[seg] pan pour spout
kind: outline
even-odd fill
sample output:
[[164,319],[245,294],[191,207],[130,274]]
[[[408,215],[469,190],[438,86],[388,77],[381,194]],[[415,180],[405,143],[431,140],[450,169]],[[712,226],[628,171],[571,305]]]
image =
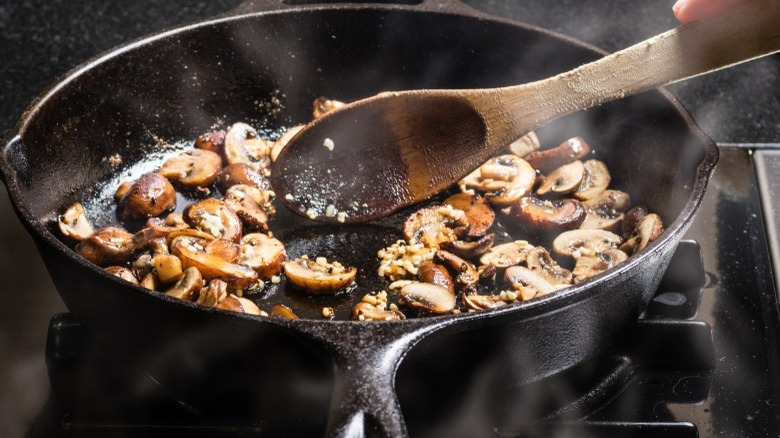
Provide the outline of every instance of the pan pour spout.
[[445,327],[457,324],[457,319],[448,318],[444,319],[407,320],[402,324],[390,321],[366,324],[317,322],[309,321],[297,328],[323,347],[333,362],[334,384],[325,436],[330,438],[375,436],[388,437],[408,436],[395,389],[395,376],[401,361],[410,349],[421,340]]

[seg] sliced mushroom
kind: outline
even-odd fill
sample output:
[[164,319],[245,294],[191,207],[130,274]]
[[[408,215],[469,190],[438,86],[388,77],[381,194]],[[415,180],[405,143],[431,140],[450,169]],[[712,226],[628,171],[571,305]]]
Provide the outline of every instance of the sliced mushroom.
[[417,275],[419,280],[426,283],[442,286],[454,294],[454,287],[452,278],[446,268],[439,264],[434,263],[430,261],[427,261],[420,264]]
[[58,222],[59,228],[63,235],[78,241],[81,241],[87,238],[95,232],[88,220],[82,205],[78,202],[76,202],[67,209],[63,214],[58,217]]
[[558,146],[547,150],[533,152],[525,157],[528,162],[533,168],[538,169],[541,173],[546,174],[559,167],[582,158],[592,150],[582,137],[574,137],[565,141]]
[[122,228],[118,227],[106,227],[97,231],[81,242],[76,246],[76,250],[82,257],[95,264],[101,266],[105,266],[113,264],[121,264],[130,261],[135,250],[135,246],[133,242],[133,235]]
[[495,239],[495,235],[493,232],[482,237],[478,240],[470,241],[457,240],[452,242],[445,242],[441,244],[441,248],[463,258],[469,259],[483,255],[492,247]]
[[237,243],[223,239],[215,239],[208,242],[205,248],[206,253],[218,256],[232,263],[239,261],[240,251],[240,247]]
[[580,186],[585,174],[585,167],[582,161],[577,160],[568,164],[561,166],[545,177],[543,182],[537,190],[537,195],[543,195],[551,192],[557,194],[566,194],[574,192]]
[[260,278],[266,280],[271,279],[271,277],[280,273],[286,257],[286,252],[282,242],[263,233],[252,233],[244,236],[240,242],[240,252],[239,259],[240,263],[249,267],[255,270]]
[[151,262],[157,278],[164,284],[171,283],[179,280],[182,278],[183,274],[182,264],[179,258],[173,255],[160,254],[152,258]]
[[558,265],[552,258],[548,251],[543,247],[539,246],[534,248],[528,252],[526,263],[527,267],[532,271],[537,273],[546,279],[550,283],[554,285],[566,285],[571,284],[572,278],[572,272]]
[[458,193],[446,199],[442,204],[451,205],[454,209],[464,211],[468,224],[466,228],[456,230],[457,234],[468,238],[472,238],[484,236],[493,224],[495,219],[495,213],[483,197],[477,194],[463,193]]
[[159,174],[177,183],[181,186],[188,188],[203,187],[213,184],[216,180],[222,169],[222,161],[220,157],[217,153],[203,149],[192,149],[170,158],[166,161],[158,171]]
[[611,181],[611,176],[607,167],[602,161],[593,159],[584,162],[584,175],[581,182],[573,195],[578,199],[582,200],[586,200],[594,198],[599,195],[607,189]]
[[464,211],[455,209],[450,205],[444,206],[435,206],[423,208],[411,214],[404,223],[402,231],[404,237],[410,245],[421,243],[427,247],[438,249],[441,243],[458,240],[454,229],[469,225]]
[[217,185],[223,192],[235,185],[241,184],[255,187],[261,190],[269,190],[271,186],[269,180],[256,168],[245,163],[235,163],[227,166],[219,173],[217,180]]
[[130,269],[122,266],[110,266],[105,268],[106,271],[124,280],[137,285],[138,281],[137,279]]
[[660,217],[654,213],[649,213],[642,218],[637,224],[629,237],[624,244],[620,246],[620,249],[630,255],[632,255],[642,250],[651,242],[661,235],[664,229],[663,223]]
[[536,151],[540,149],[540,143],[536,133],[532,131],[515,141],[509,145],[509,149],[511,153],[518,156],[522,158],[526,156],[532,152]]
[[580,226],[580,229],[593,229],[614,230],[620,224],[624,217],[623,211],[630,205],[630,197],[628,193],[617,190],[605,190],[600,194],[593,198],[582,202],[586,210],[586,217]]
[[114,197],[116,202],[118,202],[126,195],[129,190],[133,185],[133,182],[129,181],[123,181],[118,187],[115,192]]
[[533,298],[551,293],[567,286],[553,285],[541,275],[525,267],[519,266],[515,266],[507,269],[505,273],[505,280],[513,289],[519,293],[520,297],[523,301]]
[[563,256],[571,256],[577,258],[584,256],[591,256],[611,249],[615,249],[623,242],[619,235],[604,230],[571,230],[560,234],[553,242],[553,249],[556,254]]
[[134,274],[136,278],[145,279],[148,274],[153,274],[152,255],[148,253],[144,253],[146,254],[142,254],[131,263],[130,268]]
[[218,279],[214,279],[209,282],[207,287],[201,289],[197,300],[197,304],[209,307],[216,307],[220,301],[224,300],[228,295],[227,288],[228,290],[228,285],[223,281]]
[[157,218],[149,218],[145,224],[146,228],[154,229],[154,235],[163,235],[167,237],[171,232],[185,229],[190,227],[184,222],[182,215],[179,213],[169,213],[165,219]]
[[171,288],[166,291],[165,294],[171,296],[187,301],[194,301],[199,298],[199,293],[203,285],[203,279],[198,269],[194,267],[189,267],[184,271],[180,280]]
[[271,150],[270,157],[272,161],[275,161],[281,151],[294,136],[302,129],[303,129],[304,125],[298,125],[292,127],[285,131],[283,135],[273,143]]
[[402,320],[406,318],[399,310],[383,310],[372,304],[364,302],[360,302],[353,308],[352,315],[352,320],[367,321],[379,321]]
[[492,309],[506,305],[507,303],[495,296],[489,295],[481,295],[473,293],[471,294],[463,294],[463,304],[470,309],[478,311]]
[[152,272],[148,272],[142,279],[139,285],[144,288],[151,290],[156,291],[160,289],[160,283],[156,276]]
[[213,198],[209,198],[192,204],[186,207],[183,213],[184,220],[191,226],[209,234],[215,237],[238,242],[242,233],[242,228],[241,221],[234,211],[222,202]]
[[252,187],[244,185],[236,185],[229,188],[223,201],[231,210],[233,210],[247,228],[267,230],[268,215],[264,209],[248,192]]
[[299,318],[290,307],[282,304],[278,304],[271,307],[268,312],[269,316],[274,317],[285,319],[289,319],[294,320]]
[[225,138],[224,145],[226,162],[229,164],[240,163],[245,163],[260,168],[268,167],[267,159],[273,142],[260,138],[256,130],[252,127],[244,123],[237,123],[228,128]]
[[621,233],[624,238],[628,239],[638,223],[642,218],[646,216],[649,212],[646,206],[642,205],[638,205],[629,209],[626,213],[624,217],[623,221],[621,225]]
[[529,193],[533,187],[536,177],[536,172],[527,161],[514,155],[509,154],[492,158],[478,169],[479,173],[477,179],[473,179],[473,174],[460,181],[461,185],[471,186],[485,193],[485,198],[491,205],[502,206],[507,206],[521,197]]
[[242,311],[242,313],[254,315],[264,316],[268,316],[268,314],[264,312],[252,301],[248,299],[243,297],[239,297],[231,294],[230,297],[232,297],[240,303]]
[[221,257],[206,252],[207,241],[199,238],[188,236],[178,236],[171,243],[171,252],[179,258],[184,268],[194,267],[199,270],[204,279],[208,280],[219,279],[227,283],[231,289],[245,289],[254,285],[258,279],[257,272],[245,266],[229,262]]
[[148,173],[141,176],[128,190],[119,202],[116,209],[117,214],[121,219],[130,220],[146,219],[150,217],[157,216],[174,207],[176,202],[176,194],[174,188],[166,178],[156,173]]
[[202,239],[208,242],[214,240],[215,238],[214,236],[208,233],[199,230],[194,228],[187,228],[183,229],[177,230],[171,232],[166,236],[166,240],[170,246],[172,241],[178,237],[183,236],[188,236],[197,238]]
[[436,314],[445,314],[450,312],[455,308],[456,300],[455,295],[445,288],[441,286],[425,283],[413,283],[402,288],[401,293],[401,301],[410,307],[427,313]]
[[528,242],[523,240],[520,240],[499,245],[493,247],[484,255],[480,259],[480,264],[493,266],[499,269],[503,269],[520,264],[526,261],[528,252],[535,247]]
[[457,275],[455,279],[456,283],[466,288],[470,288],[476,285],[479,280],[479,275],[475,266],[471,263],[449,252],[440,250],[435,253],[434,259],[449,266]]
[[197,138],[194,144],[195,148],[210,151],[218,154],[222,154],[226,134],[224,130],[215,130],[204,134],[203,134]]
[[513,205],[509,215],[515,219],[515,224],[530,233],[543,232],[553,230],[567,230],[576,228],[585,220],[586,214],[585,209],[579,201],[568,198],[553,200],[543,200],[530,196],[525,196]]
[[324,97],[317,97],[313,102],[313,118],[316,119],[320,117],[329,112],[342,107],[346,105],[346,103],[336,100],[331,100]]
[[330,263],[323,257],[318,257],[316,261],[305,258],[300,258],[289,261],[284,264],[284,271],[289,282],[293,285],[298,288],[314,294],[331,294],[345,289],[353,284],[357,271],[355,267],[346,268],[336,261]]
[[615,249],[598,253],[592,256],[578,258],[575,266],[572,272],[574,283],[579,283],[589,278],[599,274],[625,261],[629,257],[626,253],[620,250]]

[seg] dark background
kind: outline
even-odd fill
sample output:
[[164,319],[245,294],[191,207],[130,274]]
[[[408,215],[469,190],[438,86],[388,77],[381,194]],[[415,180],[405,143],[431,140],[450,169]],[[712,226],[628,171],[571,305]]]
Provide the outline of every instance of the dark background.
[[[0,0],[0,133],[6,134],[35,96],[67,71],[99,53],[129,40],[153,31],[218,14],[239,4],[241,0],[165,0],[123,0]],[[64,309],[30,239],[12,211],[6,192],[2,190],[0,196],[0,361],[0,437],[22,436],[41,409],[49,393],[43,353],[48,319]],[[780,59],[775,56],[669,87],[689,109],[705,131],[719,142],[780,142]],[[573,36],[611,52],[678,25],[671,13],[672,0],[653,1],[639,0],[468,0],[468,4],[480,10],[511,19],[531,23]]]

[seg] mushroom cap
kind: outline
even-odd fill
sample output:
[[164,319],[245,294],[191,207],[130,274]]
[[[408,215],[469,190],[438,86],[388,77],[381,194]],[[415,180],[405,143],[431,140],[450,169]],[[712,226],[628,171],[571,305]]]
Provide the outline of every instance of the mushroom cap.
[[495,233],[489,233],[477,240],[471,241],[457,240],[450,242],[445,242],[441,244],[441,248],[458,256],[467,259],[469,259],[483,255],[492,247],[495,239]]
[[176,194],[174,188],[166,178],[156,173],[148,173],[141,176],[127,191],[118,203],[116,212],[118,217],[127,220],[132,220],[145,219],[150,217],[157,216],[175,207],[176,201]]
[[267,230],[268,215],[264,209],[249,192],[250,190],[259,191],[255,188],[245,185],[235,185],[229,188],[223,201],[231,210],[233,210],[247,228],[262,229]]
[[235,212],[223,202],[213,198],[210,198],[191,204],[184,209],[183,216],[186,223],[199,230],[210,234],[216,238],[220,238],[238,242],[242,233],[242,228],[241,221]]
[[430,248],[439,248],[441,243],[457,240],[456,234],[454,230],[468,225],[468,219],[463,211],[455,209],[450,205],[444,206],[435,206],[422,208],[411,214],[403,224],[402,233],[407,242],[411,244],[421,243]]
[[345,289],[353,284],[357,271],[355,267],[344,268],[340,264],[316,261],[302,258],[289,261],[284,264],[284,270],[287,280],[293,285],[298,288],[313,294],[332,294]]
[[124,280],[134,284],[138,284],[138,280],[129,268],[122,266],[110,266],[103,269],[107,270],[106,271]]
[[221,154],[224,148],[224,143],[226,132],[223,130],[214,130],[200,135],[196,140],[194,144],[195,148],[206,150],[219,154]]
[[622,221],[624,217],[623,211],[630,205],[630,194],[617,190],[605,190],[600,194],[588,200],[582,202],[586,212],[586,217],[580,226],[581,229],[595,229],[614,230]]
[[608,231],[602,230],[571,230],[560,234],[553,242],[553,249],[555,253],[564,256],[571,256],[575,258],[592,255],[612,249],[616,249],[622,242],[621,237]]
[[87,219],[86,214],[81,203],[77,202],[66,209],[64,213],[58,217],[58,226],[63,235],[78,241],[81,241],[87,238],[94,233],[94,229]]
[[620,249],[630,255],[632,255],[642,250],[651,242],[660,236],[664,229],[663,223],[659,215],[653,213],[649,213],[640,219],[629,237],[620,247]]
[[245,163],[260,168],[268,167],[268,156],[271,150],[272,142],[264,139],[260,138],[256,130],[246,123],[236,123],[228,128],[225,138],[224,146],[226,162],[229,164],[240,163]]
[[585,209],[579,201],[568,198],[553,200],[544,200],[531,196],[525,196],[513,205],[509,215],[515,219],[515,224],[530,233],[535,233],[553,230],[566,230],[576,228],[585,220],[586,214]]
[[539,246],[529,251],[527,255],[526,265],[531,270],[537,273],[546,279],[550,283],[554,285],[567,285],[571,283],[572,279],[572,272],[558,265],[552,258],[546,248]]
[[[551,293],[561,289],[567,286],[557,286],[551,283],[542,275],[528,268],[521,266],[514,266],[507,269],[504,276],[506,282],[511,285],[514,290],[520,291],[524,300],[530,297],[535,297]],[[533,289],[532,293],[528,293],[527,288]]]
[[255,284],[258,279],[257,273],[249,267],[229,262],[220,256],[206,253],[207,241],[192,236],[178,236],[171,243],[171,250],[173,254],[179,257],[184,268],[194,267],[199,270],[204,279],[208,280],[219,279],[225,282],[233,289],[245,289]]
[[258,274],[261,279],[267,280],[281,272],[286,258],[286,251],[282,242],[263,233],[253,233],[243,236],[240,242],[240,253],[239,257],[240,263],[254,269]]
[[590,152],[591,148],[582,137],[574,137],[565,141],[555,148],[533,152],[525,157],[532,167],[539,170],[544,175],[561,166],[582,158]]
[[158,171],[159,174],[180,185],[188,188],[203,187],[213,184],[216,180],[222,169],[222,161],[220,157],[217,153],[204,149],[191,149],[168,159]]
[[435,253],[434,259],[441,262],[450,267],[453,272],[457,274],[456,279],[456,283],[462,287],[469,288],[475,286],[479,280],[479,275],[475,266],[468,261],[463,259],[452,253],[440,250]]
[[475,189],[485,193],[485,198],[491,205],[506,206],[530,192],[536,179],[536,172],[530,164],[523,159],[513,154],[507,154],[494,157],[487,161],[479,168],[461,180],[459,184],[464,190]]
[[270,182],[257,168],[245,163],[235,163],[227,166],[220,172],[217,178],[217,182],[218,186],[223,192],[235,185],[241,184],[255,187],[261,190],[267,190],[271,187]]
[[577,199],[584,200],[591,199],[599,195],[607,189],[611,181],[611,176],[605,163],[599,160],[588,160],[583,163],[584,169],[584,174],[581,182],[576,190],[573,194]]
[[76,250],[82,257],[95,264],[101,266],[124,263],[130,261],[135,250],[133,235],[120,227],[106,227],[97,231],[82,241],[76,246]]
[[572,272],[574,283],[579,283],[589,278],[599,274],[625,261],[629,257],[626,253],[617,249],[613,249],[598,253],[592,256],[582,257],[578,258],[575,266]]
[[455,308],[456,302],[456,298],[454,294],[442,286],[425,283],[414,283],[406,286],[401,289],[401,299],[407,306],[427,313],[436,314],[445,314],[450,312]]
[[194,301],[199,298],[199,294],[203,284],[203,279],[198,269],[194,267],[189,267],[184,271],[180,280],[171,288],[166,291],[166,295],[172,296],[187,301]]
[[427,261],[420,264],[417,275],[419,280],[422,282],[442,286],[454,294],[454,284],[451,276],[445,267],[439,264],[434,263],[430,261]]
[[271,307],[268,312],[269,316],[278,318],[295,320],[299,318],[290,307],[282,304],[278,304]]
[[557,168],[547,176],[537,190],[537,195],[543,195],[548,193],[565,194],[571,193],[578,189],[585,175],[585,167],[582,161],[576,160]]
[[481,265],[490,265],[500,269],[506,268],[517,265],[526,261],[528,252],[535,247],[528,242],[523,240],[519,240],[512,242],[506,243],[494,246],[485,254],[480,259]]
[[450,205],[455,209],[464,211],[468,224],[466,228],[462,230],[458,229],[456,233],[463,236],[471,238],[484,236],[492,226],[495,220],[495,213],[485,199],[479,195],[464,192],[453,195],[446,199],[442,204]]

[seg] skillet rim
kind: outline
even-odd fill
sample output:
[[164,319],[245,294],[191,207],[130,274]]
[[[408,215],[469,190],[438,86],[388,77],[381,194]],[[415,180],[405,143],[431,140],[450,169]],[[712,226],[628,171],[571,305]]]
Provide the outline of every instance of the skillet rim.
[[[319,326],[368,325],[364,321],[303,319],[291,320],[243,314],[215,308],[209,308],[154,292],[120,279],[82,258],[52,233],[38,217],[32,214],[19,188],[17,174],[8,161],[7,154],[12,147],[21,141],[31,122],[40,110],[66,86],[94,68],[117,57],[162,40],[206,27],[253,19],[264,16],[340,10],[357,11],[400,11],[409,13],[451,16],[488,21],[537,33],[577,46],[603,57],[609,53],[593,45],[563,34],[533,25],[487,14],[467,7],[432,10],[413,5],[383,4],[318,4],[253,12],[228,13],[215,17],[165,29],[137,38],[98,54],[56,78],[54,82],[34,98],[5,137],[2,152],[2,175],[16,213],[33,237],[39,238],[53,249],[92,273],[123,286],[122,291],[133,290],[171,305],[182,305],[196,311],[293,328],[314,328]],[[591,278],[584,282],[536,299],[491,310],[465,314],[430,316],[399,321],[373,321],[370,325],[436,326],[492,318],[511,313],[526,318],[571,305],[589,298],[593,293],[595,284],[611,282],[620,277],[633,277],[631,271],[647,259],[663,251],[667,245],[679,243],[695,216],[702,201],[710,177],[718,160],[719,151],[714,141],[700,128],[691,115],[673,94],[662,87],[648,93],[658,93],[682,119],[690,135],[698,140],[703,146],[702,160],[697,163],[692,190],[683,207],[661,236],[643,250],[615,268]]]

